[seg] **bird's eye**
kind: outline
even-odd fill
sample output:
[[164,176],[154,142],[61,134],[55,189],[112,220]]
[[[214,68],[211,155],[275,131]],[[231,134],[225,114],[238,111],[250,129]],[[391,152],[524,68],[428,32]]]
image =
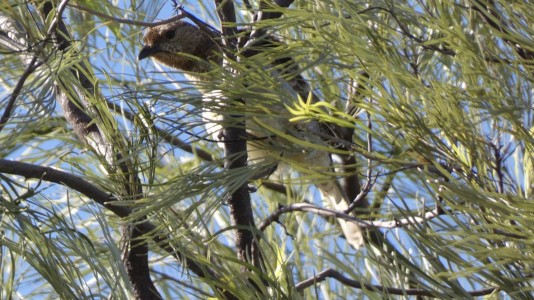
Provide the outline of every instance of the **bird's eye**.
[[168,39],[171,39],[175,37],[175,32],[174,30],[170,30],[165,33],[165,37]]

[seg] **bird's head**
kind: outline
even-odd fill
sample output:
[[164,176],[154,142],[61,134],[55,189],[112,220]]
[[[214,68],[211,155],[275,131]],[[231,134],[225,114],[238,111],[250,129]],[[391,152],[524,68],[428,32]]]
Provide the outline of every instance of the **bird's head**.
[[197,27],[191,24],[181,21],[171,23],[149,28],[143,39],[145,45],[140,52],[138,56],[138,61],[151,56],[163,64],[171,67],[188,72],[199,73],[205,73],[209,71],[213,68],[213,63],[220,64],[222,63],[219,46],[215,43],[209,35],[203,32]]

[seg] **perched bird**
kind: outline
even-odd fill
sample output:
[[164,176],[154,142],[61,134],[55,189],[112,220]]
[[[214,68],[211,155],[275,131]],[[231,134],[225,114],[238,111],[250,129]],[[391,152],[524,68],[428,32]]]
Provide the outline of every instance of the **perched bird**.
[[[283,103],[289,104],[287,98],[296,101],[298,95],[306,97],[310,89],[302,88],[307,86],[299,75],[288,80],[280,74],[273,73],[268,76],[276,76],[275,81],[288,90],[291,97],[285,97],[271,108],[279,112],[266,117],[246,121],[247,132],[252,137],[265,137],[263,138],[251,138],[247,144],[249,160],[261,161],[272,160],[282,161],[294,166],[298,165],[297,170],[302,170],[302,166],[308,166],[315,171],[322,170],[332,171],[330,154],[324,151],[313,149],[305,149],[285,140],[285,145],[281,139],[272,138],[274,132],[266,133],[266,127],[279,132],[313,143],[324,144],[321,138],[312,133],[321,130],[318,122],[310,122],[303,124],[289,122],[290,116],[284,108]],[[194,25],[181,21],[149,28],[143,39],[145,44],[138,56],[139,60],[150,57],[167,66],[183,71],[186,78],[195,81],[217,80],[210,72],[223,63],[221,49],[211,36],[204,32]],[[321,193],[326,205],[340,211],[347,209],[349,202],[334,177],[327,180],[321,179],[314,183]],[[223,97],[220,91],[202,91],[205,96],[207,110],[203,115],[208,131],[216,139],[220,138],[216,131],[222,130],[220,124],[210,124],[221,120],[217,112],[209,109],[212,101],[222,101]],[[363,243],[362,231],[356,224],[339,219],[338,220],[346,240],[355,248],[359,248]],[[283,119],[284,111],[287,118]],[[273,72],[271,69],[265,72]],[[276,61],[272,64],[280,63]]]

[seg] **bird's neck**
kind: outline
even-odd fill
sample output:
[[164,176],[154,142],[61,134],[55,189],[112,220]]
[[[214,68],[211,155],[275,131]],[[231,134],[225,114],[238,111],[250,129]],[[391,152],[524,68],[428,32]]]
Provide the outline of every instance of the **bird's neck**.
[[208,75],[202,74],[203,73],[198,73],[184,72],[183,74],[187,81],[191,82],[195,84],[207,81],[209,80]]
[[195,87],[198,91],[204,95],[209,94],[213,91],[218,89],[219,83],[221,82],[220,78],[215,78],[218,77],[214,75],[213,72],[202,73],[188,72],[182,72],[183,75],[189,83]]

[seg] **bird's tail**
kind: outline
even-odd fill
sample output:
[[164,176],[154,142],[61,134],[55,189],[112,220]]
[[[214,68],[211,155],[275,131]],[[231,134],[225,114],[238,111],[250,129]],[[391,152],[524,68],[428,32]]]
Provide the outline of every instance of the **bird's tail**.
[[[324,205],[338,211],[345,211],[348,207],[348,202],[345,197],[338,182],[334,179],[315,184],[321,194]],[[364,243],[363,234],[361,228],[357,224],[343,220],[344,219],[336,218],[348,243],[356,249],[360,248]]]
[[[322,201],[324,206],[335,210],[341,212],[345,211],[349,206],[349,200],[336,178],[331,177],[327,179],[318,180],[313,183],[320,192],[321,193]],[[337,220],[348,243],[356,249],[361,248],[364,243],[363,234],[361,228],[357,224],[338,218]],[[320,151],[316,151],[307,159],[308,163],[315,166],[316,168],[320,168],[324,171],[326,169],[332,169],[332,158],[328,153]]]

